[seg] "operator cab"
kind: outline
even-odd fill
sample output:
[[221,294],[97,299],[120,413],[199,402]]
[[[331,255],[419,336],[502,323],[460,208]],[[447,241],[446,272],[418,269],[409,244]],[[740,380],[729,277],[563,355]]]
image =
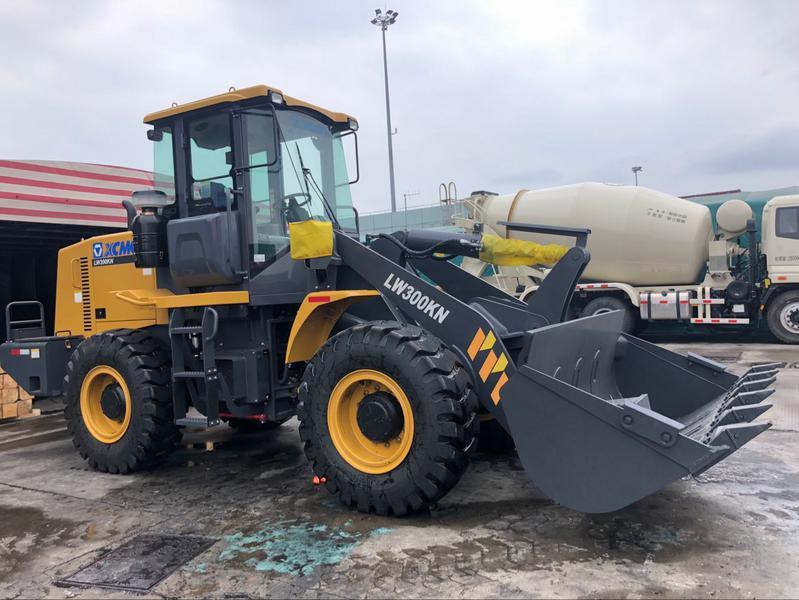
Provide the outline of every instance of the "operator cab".
[[[223,286],[252,289],[255,278],[274,265],[283,264],[276,271],[290,270],[288,223],[308,220],[331,221],[335,228],[356,235],[358,227],[349,187],[357,178],[349,179],[345,147],[354,156],[357,175],[357,122],[346,114],[333,112],[284,95],[281,91],[260,84],[146,115],[144,122],[153,126],[147,136],[154,144],[154,186],[157,193],[132,202],[143,214],[158,215],[159,226],[150,226],[146,234],[157,228],[166,241],[160,244],[159,263],[140,266],[160,266],[159,277],[172,291]],[[136,236],[138,223],[132,226],[134,239],[145,240],[145,236]],[[130,222],[137,214],[128,209]],[[306,286],[298,282],[297,293]]]

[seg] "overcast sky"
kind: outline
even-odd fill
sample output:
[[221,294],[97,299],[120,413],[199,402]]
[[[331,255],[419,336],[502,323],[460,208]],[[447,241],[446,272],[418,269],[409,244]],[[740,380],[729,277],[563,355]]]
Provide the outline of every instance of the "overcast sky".
[[0,0],[0,158],[71,160],[150,168],[151,150],[141,119],[145,113],[238,87],[267,82],[292,95],[359,118],[362,179],[353,189],[356,205],[364,212],[388,207],[388,176],[380,33],[370,22],[375,7],[396,9],[401,14],[387,34],[398,199],[406,192],[419,192],[409,204],[435,203],[439,182],[454,180],[461,196],[476,188],[505,192],[585,181],[632,182],[631,165],[643,165],[642,184],[678,195],[736,188],[752,190],[799,184],[799,1],[610,1],[575,2],[445,1],[299,1],[72,1]]

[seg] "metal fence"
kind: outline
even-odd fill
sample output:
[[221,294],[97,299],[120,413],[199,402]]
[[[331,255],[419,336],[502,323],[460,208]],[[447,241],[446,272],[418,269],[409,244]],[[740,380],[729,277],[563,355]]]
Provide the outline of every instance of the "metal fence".
[[362,234],[390,233],[395,231],[409,229],[425,229],[451,226],[453,217],[464,215],[465,211],[462,200],[450,203],[438,203],[434,205],[418,206],[393,213],[389,212],[361,213],[359,216],[360,230]]

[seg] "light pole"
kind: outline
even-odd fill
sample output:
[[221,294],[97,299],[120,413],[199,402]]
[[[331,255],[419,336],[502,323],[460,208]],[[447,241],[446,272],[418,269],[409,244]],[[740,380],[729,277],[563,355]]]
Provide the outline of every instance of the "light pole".
[[643,170],[641,166],[633,166],[632,169],[635,179],[635,186],[638,186],[638,173],[643,171],[641,170]]
[[387,127],[388,149],[391,202],[391,213],[396,212],[395,181],[394,176],[392,132],[390,109],[389,89],[387,63],[386,42],[386,31],[389,25],[394,24],[398,15],[398,12],[388,9],[384,15],[380,9],[375,9],[375,16],[371,21],[372,24],[380,27],[382,35],[384,73]]

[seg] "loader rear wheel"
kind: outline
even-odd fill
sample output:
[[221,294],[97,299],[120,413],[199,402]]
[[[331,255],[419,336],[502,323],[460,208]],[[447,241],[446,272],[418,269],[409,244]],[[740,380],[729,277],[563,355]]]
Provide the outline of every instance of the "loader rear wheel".
[[332,337],[308,364],[300,386],[298,414],[305,452],[314,472],[340,501],[363,512],[401,515],[427,508],[446,494],[458,481],[467,468],[479,422],[475,413],[477,404],[470,377],[456,356],[438,339],[420,328],[391,321],[381,321],[355,326]]
[[75,446],[91,467],[104,472],[127,473],[151,466],[167,455],[179,440],[180,434],[173,422],[168,355],[156,340],[146,332],[138,330],[116,330],[89,337],[76,348],[69,360],[65,380],[65,418]]

